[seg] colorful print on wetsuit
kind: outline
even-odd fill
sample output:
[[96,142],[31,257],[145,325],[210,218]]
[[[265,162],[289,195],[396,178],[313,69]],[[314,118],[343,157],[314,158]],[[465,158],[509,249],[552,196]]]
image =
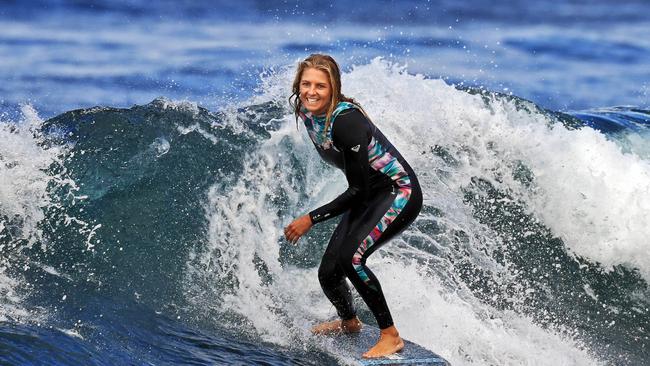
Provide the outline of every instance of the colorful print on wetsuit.
[[357,108],[357,106],[348,102],[339,102],[332,114],[331,122],[326,135],[323,132],[325,127],[326,117],[324,114],[319,116],[315,115],[303,108],[301,110],[299,114],[303,121],[311,139],[315,144],[325,150],[326,150],[332,147],[337,151],[339,150],[333,145],[332,138],[332,133],[334,122],[339,113],[345,110],[353,108]]

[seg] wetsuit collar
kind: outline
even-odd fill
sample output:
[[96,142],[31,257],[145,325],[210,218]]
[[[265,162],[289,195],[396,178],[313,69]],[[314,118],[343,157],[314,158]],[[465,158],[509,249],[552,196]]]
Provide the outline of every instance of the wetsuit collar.
[[318,115],[311,114],[313,113],[309,111],[303,106],[302,108],[301,106],[301,112],[307,117],[311,119],[322,119],[326,118],[326,113]]

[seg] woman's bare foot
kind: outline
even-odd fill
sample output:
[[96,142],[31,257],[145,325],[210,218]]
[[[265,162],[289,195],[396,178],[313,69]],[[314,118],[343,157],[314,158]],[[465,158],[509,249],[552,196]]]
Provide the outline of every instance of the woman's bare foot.
[[386,356],[400,351],[403,349],[404,345],[403,341],[400,336],[395,326],[391,326],[391,327],[380,330],[380,338],[376,344],[369,350],[365,353],[363,355],[364,358],[376,358]]
[[356,333],[361,331],[362,324],[357,317],[347,320],[338,320],[324,323],[314,326],[311,330],[313,334],[326,335],[338,334],[343,333]]

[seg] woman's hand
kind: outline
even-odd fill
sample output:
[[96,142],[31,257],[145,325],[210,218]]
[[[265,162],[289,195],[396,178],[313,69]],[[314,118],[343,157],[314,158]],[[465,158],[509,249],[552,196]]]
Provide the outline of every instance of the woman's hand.
[[299,240],[302,235],[309,231],[313,224],[309,215],[308,214],[297,218],[287,226],[284,230],[285,237],[290,243],[294,244]]

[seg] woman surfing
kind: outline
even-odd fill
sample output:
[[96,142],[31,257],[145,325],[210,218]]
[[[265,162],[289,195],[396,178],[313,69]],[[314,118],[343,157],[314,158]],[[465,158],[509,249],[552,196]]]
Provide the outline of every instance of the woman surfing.
[[311,329],[316,334],[351,333],[360,332],[362,325],[356,314],[351,293],[346,278],[350,281],[376,318],[380,331],[380,337],[376,344],[362,355],[366,358],[382,357],[399,351],[405,346],[394,323],[378,280],[366,265],[366,261],[369,256],[411,224],[419,213],[422,205],[422,193],[415,174],[404,158],[367,116],[362,107],[355,100],[342,95],[340,70],[335,60],[328,55],[314,54],[299,63],[293,84],[290,101],[296,117],[302,120],[317,151],[323,160],[343,171],[349,187],[332,201],[294,220],[283,230],[288,241],[294,243],[315,224],[342,215],[341,219],[332,236],[322,258],[318,273],[319,281],[325,294],[336,309],[340,319],[320,324]]

